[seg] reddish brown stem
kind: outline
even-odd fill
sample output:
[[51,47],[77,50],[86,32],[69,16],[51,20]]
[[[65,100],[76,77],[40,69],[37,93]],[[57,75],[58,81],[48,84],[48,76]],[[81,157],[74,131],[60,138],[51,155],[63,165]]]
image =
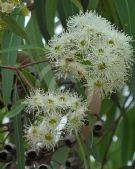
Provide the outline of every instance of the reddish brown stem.
[[49,61],[47,60],[43,60],[41,61],[37,61],[23,65],[18,67],[14,66],[12,66],[0,65],[0,68],[4,69],[8,69],[16,71],[20,70],[33,65],[42,63],[47,62]]
[[0,65],[0,68],[4,69],[8,69],[16,71],[17,69],[17,67],[13,66],[4,66]]

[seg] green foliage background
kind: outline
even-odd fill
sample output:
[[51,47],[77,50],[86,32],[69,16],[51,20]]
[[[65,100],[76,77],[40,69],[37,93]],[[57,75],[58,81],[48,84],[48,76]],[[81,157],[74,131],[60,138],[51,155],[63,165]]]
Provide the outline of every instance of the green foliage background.
[[[77,14],[81,10],[84,12],[88,10],[95,10],[100,14],[116,25],[119,29],[124,31],[135,38],[135,0],[35,0],[31,12],[31,16],[27,25],[25,27],[25,17],[16,15],[4,15],[0,12],[0,18],[6,22],[8,29],[0,30],[0,65],[9,66],[18,66],[23,59],[27,57],[32,62],[40,61],[45,59],[43,39],[47,42],[53,36],[56,29],[59,25],[66,29],[66,20],[71,16]],[[105,129],[103,137],[94,139],[91,133],[86,145],[80,145],[80,155],[83,160],[81,149],[89,156],[91,155],[95,158],[95,162],[89,161],[91,169],[125,169],[134,168],[126,166],[128,161],[135,163],[133,157],[135,153],[135,110],[134,99],[127,105],[130,98],[135,96],[135,67],[134,65],[132,76],[127,85],[129,89],[129,95],[116,94],[110,99],[106,99],[102,101],[100,116],[106,115],[107,119],[105,122]],[[31,65],[32,70],[41,76],[38,81],[30,72],[30,69],[24,68],[19,71],[0,68],[0,123],[5,115],[10,117],[13,123],[14,131],[10,139],[17,144],[17,153],[18,169],[24,169],[24,143],[22,135],[21,112],[23,108],[20,104],[20,99],[24,98],[29,89],[36,87],[40,87],[46,89],[53,89],[57,86],[50,66],[48,62],[44,63]],[[65,147],[56,152],[53,157],[56,160],[64,164],[69,152],[69,150]],[[16,89],[16,83],[14,80],[14,75],[18,73],[17,77],[23,88],[26,93],[21,95],[20,95]],[[11,95],[13,106],[10,112],[7,108],[11,102]],[[4,134],[0,132],[0,142],[4,142]],[[117,136],[117,142],[112,141],[113,136]],[[59,21],[54,22],[56,15]],[[0,168],[5,167],[2,163]],[[58,167],[54,165],[54,169]],[[133,44],[134,48],[135,44]]]

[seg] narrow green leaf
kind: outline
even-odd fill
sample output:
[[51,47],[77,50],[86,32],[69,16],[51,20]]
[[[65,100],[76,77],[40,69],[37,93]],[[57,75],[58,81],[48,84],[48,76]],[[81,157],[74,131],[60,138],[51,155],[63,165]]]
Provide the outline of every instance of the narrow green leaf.
[[22,27],[18,24],[14,18],[10,16],[6,16],[0,13],[0,16],[12,31],[19,36],[24,39],[28,42],[29,42],[28,37],[26,33]]
[[81,4],[78,0],[71,0],[74,5],[81,11],[83,11],[83,8]]
[[60,166],[56,163],[54,162],[56,161],[60,162],[59,163],[64,165],[68,157],[70,151],[69,148],[68,148],[64,146],[65,147],[60,148],[53,154],[52,159],[52,163],[53,161],[54,159],[54,161],[53,165],[54,169],[56,169]]
[[27,33],[30,40],[30,44],[35,46],[38,47],[43,48],[44,46],[42,40],[42,36],[40,32],[36,16],[34,11],[32,11],[30,20],[29,21],[26,27],[26,33]]
[[40,80],[36,79],[36,77],[32,75],[29,71],[25,70],[21,70],[20,73],[20,77],[23,79],[25,79],[24,82],[28,87],[28,83],[30,87],[31,85],[31,88],[34,88],[35,87],[35,83]]
[[55,0],[46,0],[46,21],[48,30],[50,35],[53,36],[54,34],[54,21],[56,13],[57,5],[57,0],[53,1]]
[[79,147],[80,152],[80,156],[82,159],[84,163],[84,169],[85,169],[89,168],[87,167],[88,163],[86,157],[85,149],[84,148],[83,144],[82,144],[80,139],[77,133],[76,132],[76,136]]
[[15,85],[14,95],[13,99],[14,105],[12,109],[12,111],[15,110],[14,113],[15,111],[16,116],[12,117],[11,119],[11,123],[14,130],[13,131],[13,142],[16,146],[16,159],[17,169],[25,169],[25,160],[24,147],[23,132],[22,121],[22,117],[21,113],[18,112],[20,112],[19,107],[20,107],[21,110],[23,108],[19,106],[19,105],[19,101],[21,105],[22,100],[19,100],[18,92],[17,90],[17,86]]
[[133,22],[132,22],[135,18],[134,12],[135,6],[135,1],[129,0],[116,0],[118,1],[113,0],[115,4],[115,6],[117,10],[122,26],[125,31],[129,34],[133,36],[135,36],[135,23]]
[[[53,73],[49,64],[50,63],[41,63],[43,64],[39,64],[33,65],[33,66],[38,74],[39,78],[39,79],[35,81],[35,86],[38,87],[47,88],[54,89],[54,88],[56,85],[56,83],[53,76]],[[29,33],[29,37],[31,40],[31,44],[36,45],[34,46],[38,46],[42,48],[44,46],[43,44],[41,35],[39,29],[35,14],[36,13],[32,12],[32,15],[30,20],[26,28],[26,31],[28,35]],[[44,60],[46,58],[44,52],[44,51],[34,51],[34,53],[31,49],[30,51],[32,60],[37,61],[40,59],[41,60],[44,56]],[[39,52],[40,52],[40,56],[39,57]],[[37,36],[34,35],[36,34]],[[40,78],[40,82],[39,80]]]
[[45,49],[32,45],[34,46],[30,45],[26,45],[25,47],[25,45],[21,46],[20,44],[20,46],[8,48],[0,50],[0,54],[4,53],[13,52],[11,51],[25,50],[31,50],[29,49],[35,50],[42,51]]
[[19,114],[13,118],[14,133],[15,141],[16,148],[17,164],[17,168],[20,169],[25,169],[25,161],[24,148],[23,137],[22,133],[23,129],[22,131],[22,126],[21,115]]
[[58,11],[59,17],[64,28],[66,29],[66,22],[70,15],[71,16],[77,14],[79,11],[78,7],[75,6],[77,5],[73,4],[72,0],[64,1],[66,0],[60,0],[62,1],[58,1]]
[[[131,0],[116,0],[118,1],[113,0],[113,1],[115,4],[116,9],[120,19],[122,27],[126,33],[127,33],[133,37],[134,39],[135,37],[135,21],[134,23],[135,17],[134,13],[135,7],[135,1]],[[132,91],[135,98],[135,75],[134,77],[135,71],[135,64],[134,64],[132,72],[131,80],[131,84],[130,88]],[[133,44],[134,50],[135,48],[135,42],[134,40]]]
[[81,3],[83,7],[83,9],[85,12],[89,9],[87,9],[89,0],[80,0]]
[[132,108],[132,109],[128,111],[126,115],[125,115],[121,124],[120,131],[119,129],[119,134],[121,138],[121,156],[123,164],[123,165],[127,165],[126,164],[128,160],[132,160],[133,155],[134,153],[135,147],[134,142],[135,138],[135,134],[133,126],[135,125],[135,107]]
[[100,0],[89,0],[88,6],[88,10],[95,10],[97,8],[99,1]]
[[48,41],[51,37],[48,30],[46,20],[46,0],[42,0],[38,1],[40,0],[35,0],[34,3],[35,4],[35,8],[37,19],[39,26],[41,32],[46,41],[47,43]]
[[21,113],[21,112],[25,107],[26,106],[22,103],[23,101],[24,100],[20,100],[16,102],[11,111],[7,114],[5,115],[8,116],[10,118],[12,118],[16,116]]
[[[7,105],[10,103],[11,103],[11,94],[13,82],[13,77],[15,72],[7,69],[2,69],[2,88],[4,104]],[[19,37],[10,31],[5,31],[4,33],[2,46],[2,50],[8,50],[8,48],[17,47],[19,44],[20,46],[21,41],[20,37]],[[16,64],[17,50],[15,51],[9,52],[2,55],[1,59],[1,63],[4,65],[8,65],[13,66]],[[19,21],[22,25],[24,21],[25,20],[19,18],[18,19],[18,23]]]

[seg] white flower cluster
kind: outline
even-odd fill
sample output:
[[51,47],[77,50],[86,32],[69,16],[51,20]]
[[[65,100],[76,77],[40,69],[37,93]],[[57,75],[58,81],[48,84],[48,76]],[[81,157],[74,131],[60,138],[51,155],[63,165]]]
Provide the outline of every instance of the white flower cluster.
[[86,12],[85,14],[81,14],[72,17],[68,20],[67,25],[67,31],[58,36],[56,36],[50,41],[46,51],[47,56],[51,61],[53,66],[55,66],[57,71],[56,75],[59,77],[66,77],[70,75],[79,80],[85,78],[87,82],[87,85],[91,92],[93,91],[98,93],[101,96],[105,96],[114,92],[119,88],[123,87],[129,75],[131,68],[133,60],[132,58],[133,54],[133,49],[131,44],[132,38],[117,30],[110,22],[103,18],[99,16],[94,12]]
[[4,13],[8,14],[12,12],[17,5],[19,5],[20,1],[18,0],[9,0],[2,2],[4,1],[0,0],[0,10],[3,14]]
[[[37,148],[41,147],[45,147],[48,149],[53,149],[57,143],[58,141],[62,139],[61,133],[59,125],[61,124],[63,120],[61,119],[66,118],[66,121],[63,128],[64,134],[69,135],[73,134],[76,132],[78,132],[81,127],[84,123],[85,113],[88,109],[86,108],[88,107],[86,102],[81,100],[83,99],[79,97],[78,96],[78,95],[74,93],[65,92],[65,93],[57,91],[55,92],[48,92],[44,93],[42,90],[38,89],[36,90],[31,92],[29,98],[28,96],[24,102],[27,105],[26,110],[28,112],[32,112],[37,115],[35,115],[35,122],[29,126],[27,126],[25,132],[25,136],[28,141],[32,147]],[[59,134],[59,138],[58,140],[58,136]]]

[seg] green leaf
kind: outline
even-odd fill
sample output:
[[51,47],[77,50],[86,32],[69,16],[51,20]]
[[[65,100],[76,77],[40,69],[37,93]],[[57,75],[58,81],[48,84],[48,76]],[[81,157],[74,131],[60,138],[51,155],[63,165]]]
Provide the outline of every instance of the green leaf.
[[15,139],[14,142],[15,140],[16,150],[17,164],[17,168],[20,169],[25,169],[25,159],[24,148],[23,137],[22,130],[23,132],[22,127],[21,114],[19,114],[13,118],[14,134]]
[[[2,69],[2,88],[4,104],[7,105],[10,103],[11,103],[11,94],[13,82],[14,73],[15,73],[14,71],[6,69]],[[19,44],[20,46],[21,41],[20,37],[19,37],[10,31],[5,31],[4,33],[2,46],[2,50],[8,50],[8,48],[17,47]],[[16,65],[17,50],[15,51],[9,52],[2,55],[1,60],[2,64],[4,65],[8,65],[12,66]],[[22,25],[24,21],[25,20],[19,18],[18,19],[18,23],[19,21]]]
[[20,100],[16,102],[11,111],[7,114],[5,115],[8,116],[10,118],[12,118],[16,116],[21,113],[21,111],[25,108],[25,104],[21,103],[24,101],[22,100]]
[[83,7],[83,10],[86,12],[88,10],[88,6],[89,0],[80,0],[81,3]]
[[76,136],[77,142],[79,146],[79,151],[78,149],[79,153],[79,154],[84,164],[84,169],[87,169],[88,167],[87,168],[88,164],[88,160],[86,159],[86,155],[85,151],[84,146],[81,142],[79,135],[76,133]]
[[34,46],[30,45],[26,45],[25,47],[25,45],[21,46],[20,44],[20,46],[8,48],[0,50],[0,54],[4,53],[13,52],[11,51],[25,50],[30,50],[30,49],[34,50],[43,51],[43,48],[38,47],[33,45]]
[[50,35],[53,36],[54,34],[54,21],[56,13],[57,5],[57,0],[53,1],[55,0],[46,0],[46,11],[45,9],[46,13],[46,21],[48,30]]
[[[38,81],[40,81],[34,77],[36,76],[34,76],[28,71],[24,69],[25,70],[22,70],[19,72],[20,76],[23,80],[26,85],[31,87],[32,88],[36,87],[35,86],[35,83]],[[29,84],[30,85],[28,85],[28,84]]]
[[132,22],[135,18],[134,12],[135,6],[135,1],[129,0],[116,0],[118,1],[113,0],[115,4],[120,20],[123,28],[128,34],[135,36],[135,23],[133,22]]
[[27,35],[23,28],[20,26],[14,18],[10,16],[6,16],[0,13],[0,16],[12,31],[19,36],[24,39],[28,42],[29,42],[29,40]]
[[64,146],[65,147],[60,148],[56,151],[55,152],[52,157],[52,163],[54,159],[53,167],[56,169],[60,168],[58,167],[60,166],[56,163],[55,162],[55,161],[59,162],[59,163],[64,165],[68,157],[70,149],[69,151],[69,148],[68,148]]
[[43,48],[44,46],[42,40],[42,36],[40,32],[36,16],[34,11],[32,11],[30,20],[29,21],[26,27],[26,33],[27,33],[30,40],[30,44],[35,46],[38,47]]
[[[33,66],[38,74],[40,81],[38,80],[35,81],[35,86],[38,87],[54,89],[54,88],[56,85],[55,78],[54,80],[53,73],[49,64],[50,63],[41,63],[43,64],[39,64],[33,65]],[[32,15],[30,20],[26,28],[26,31],[28,35],[29,33],[29,37],[31,40],[31,44],[36,45],[34,46],[38,46],[42,48],[43,46],[42,39],[37,22],[36,17],[34,12],[32,12]],[[35,61],[43,59],[44,56],[44,60],[46,58],[44,52],[44,51],[34,51],[34,53],[31,49],[30,51],[31,55],[31,59]],[[39,56],[39,52],[40,52],[40,58]],[[34,35],[36,34],[37,36]]]
[[78,1],[80,0],[71,0],[74,5],[80,10],[83,11],[83,9],[82,4]]
[[12,109],[12,112],[14,109],[14,113],[12,114],[16,114],[15,116],[11,118],[11,122],[13,129],[14,129],[12,134],[13,138],[12,137],[13,141],[13,142],[16,146],[16,159],[17,169],[25,169],[25,159],[24,146],[23,133],[22,120],[22,116],[20,112],[20,108],[22,111],[24,104],[22,107],[18,105],[21,104],[22,104],[22,100],[19,100],[18,92],[17,90],[17,86],[15,86],[14,96],[14,100],[13,102],[15,103]]
[[133,126],[135,125],[135,107],[131,108],[133,109],[130,109],[124,117],[122,122],[121,123],[118,133],[119,133],[121,140],[121,156],[123,164],[124,165],[126,165],[128,160],[132,160],[133,155],[135,150],[134,139],[135,141],[135,134]]
[[71,1],[71,0],[66,1],[64,0],[60,0],[62,1],[58,1],[58,11],[59,17],[63,27],[66,29],[66,22],[70,15],[71,16],[77,14],[79,12],[78,7],[75,6]]
[[89,0],[88,6],[87,9],[90,10],[95,10],[97,8],[99,1],[100,0]]
[[[134,23],[135,17],[134,13],[135,7],[135,1],[131,0],[116,0],[118,1],[113,0],[113,1],[115,4],[116,9],[120,19],[122,27],[126,33],[127,33],[133,37],[134,39],[135,37],[135,21]],[[135,62],[133,67],[132,74],[130,81],[131,79],[131,84],[130,88],[133,93],[133,94],[135,98],[135,75],[134,77],[135,71]],[[134,40],[133,44],[134,50],[135,48],[135,42]]]
[[34,3],[37,19],[39,26],[41,32],[47,43],[48,41],[51,37],[48,30],[47,26],[46,17],[46,0],[42,0],[38,1],[40,0],[35,0]]

